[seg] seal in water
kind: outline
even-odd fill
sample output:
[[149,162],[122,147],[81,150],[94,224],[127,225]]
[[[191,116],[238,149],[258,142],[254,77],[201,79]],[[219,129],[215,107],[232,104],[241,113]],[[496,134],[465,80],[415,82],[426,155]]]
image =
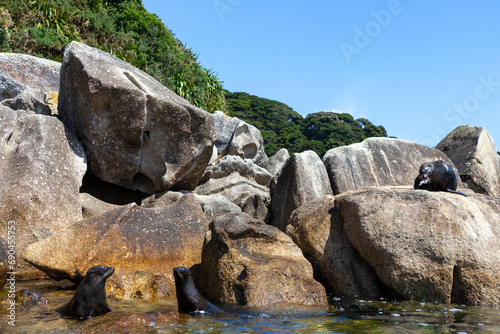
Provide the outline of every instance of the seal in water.
[[105,283],[106,279],[112,275],[115,269],[113,267],[101,266],[94,266],[89,269],[72,298],[68,303],[63,305],[55,310],[62,315],[78,319],[86,319],[91,317],[105,314],[112,311],[106,300]]
[[447,163],[441,160],[433,162],[428,162],[424,163],[420,166],[419,173],[415,180],[414,189],[421,189],[431,191],[444,191],[459,194],[464,196],[468,196],[461,192],[456,191],[458,183],[457,177],[452,167]]
[[177,301],[178,301],[178,310],[180,313],[209,312],[220,312],[221,310],[217,307],[204,299],[195,287],[191,273],[187,267],[176,267],[173,271],[175,281]]

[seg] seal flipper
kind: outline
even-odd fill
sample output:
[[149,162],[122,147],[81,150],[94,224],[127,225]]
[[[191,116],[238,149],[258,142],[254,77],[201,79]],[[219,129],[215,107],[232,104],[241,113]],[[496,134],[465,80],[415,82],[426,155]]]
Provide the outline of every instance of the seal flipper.
[[223,312],[222,310],[213,304],[207,301],[207,303],[209,307],[207,311],[209,313],[216,313]]
[[69,315],[69,303],[65,303],[67,304],[63,304],[54,310],[64,316]]

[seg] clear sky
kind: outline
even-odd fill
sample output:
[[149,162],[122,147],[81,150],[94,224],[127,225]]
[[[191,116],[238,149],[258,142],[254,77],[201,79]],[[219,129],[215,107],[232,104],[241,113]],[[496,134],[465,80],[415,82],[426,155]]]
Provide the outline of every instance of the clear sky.
[[201,64],[217,73],[227,91],[244,92],[285,103],[304,117],[313,112],[324,111],[347,112],[356,118],[365,117],[376,125],[383,125],[390,136],[434,146],[458,125],[466,124],[485,127],[500,148],[500,1],[492,0],[469,1],[393,0],[320,0],[311,1],[287,0],[280,1],[264,0],[142,0],[143,4],[149,12],[157,14],[164,24],[188,47],[198,54]]

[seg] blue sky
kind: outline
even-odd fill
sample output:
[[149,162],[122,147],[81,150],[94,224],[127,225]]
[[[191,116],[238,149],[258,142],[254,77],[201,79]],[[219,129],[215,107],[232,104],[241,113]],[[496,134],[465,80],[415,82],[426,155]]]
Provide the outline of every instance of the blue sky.
[[143,4],[149,12],[157,14],[164,24],[188,47],[198,54],[203,66],[213,70],[224,83],[225,88],[233,92],[244,92],[285,103],[303,116],[320,111],[348,112],[356,118],[365,117],[376,125],[383,125],[390,136],[434,146],[458,125],[467,124],[486,127],[499,147],[500,141],[500,1],[488,0],[474,1],[386,0],[359,1],[335,0],[312,1],[218,0],[142,0]]

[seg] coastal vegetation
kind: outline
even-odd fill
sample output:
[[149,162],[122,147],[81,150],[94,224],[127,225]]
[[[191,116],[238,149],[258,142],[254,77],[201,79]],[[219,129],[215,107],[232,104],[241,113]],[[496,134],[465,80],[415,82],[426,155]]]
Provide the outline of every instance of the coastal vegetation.
[[210,112],[220,110],[256,126],[262,133],[267,154],[271,155],[285,147],[291,153],[312,150],[322,156],[328,149],[361,141],[371,136],[388,136],[383,126],[376,126],[366,119],[354,119],[351,115],[327,112],[313,113],[304,118],[285,104],[240,92],[232,93],[223,89],[223,84],[214,71],[203,67],[198,60],[198,55],[178,40],[175,36],[156,15],[148,12],[139,0],[0,0],[0,52],[11,52],[28,54],[61,62],[64,49],[71,41],[79,41],[114,55],[151,75],[164,85],[193,104]]
[[151,75],[167,87],[197,106],[209,111],[225,108],[223,85],[214,72],[201,66],[195,53],[176,38],[172,32],[161,22],[157,15],[147,12],[140,0],[28,0],[24,1],[14,0],[0,0],[0,52],[24,53],[62,62],[63,51],[66,45],[73,41],[81,42],[114,55]]
[[245,93],[231,93],[226,91],[227,111],[229,115],[246,121],[255,126],[261,131],[267,155],[271,156],[282,148],[287,148],[290,154],[307,150],[313,150],[321,157],[329,149],[358,142],[370,137],[387,137],[387,132],[383,126],[376,126],[364,118],[355,119],[348,113],[319,112],[310,114],[305,118],[283,103],[262,98]]

